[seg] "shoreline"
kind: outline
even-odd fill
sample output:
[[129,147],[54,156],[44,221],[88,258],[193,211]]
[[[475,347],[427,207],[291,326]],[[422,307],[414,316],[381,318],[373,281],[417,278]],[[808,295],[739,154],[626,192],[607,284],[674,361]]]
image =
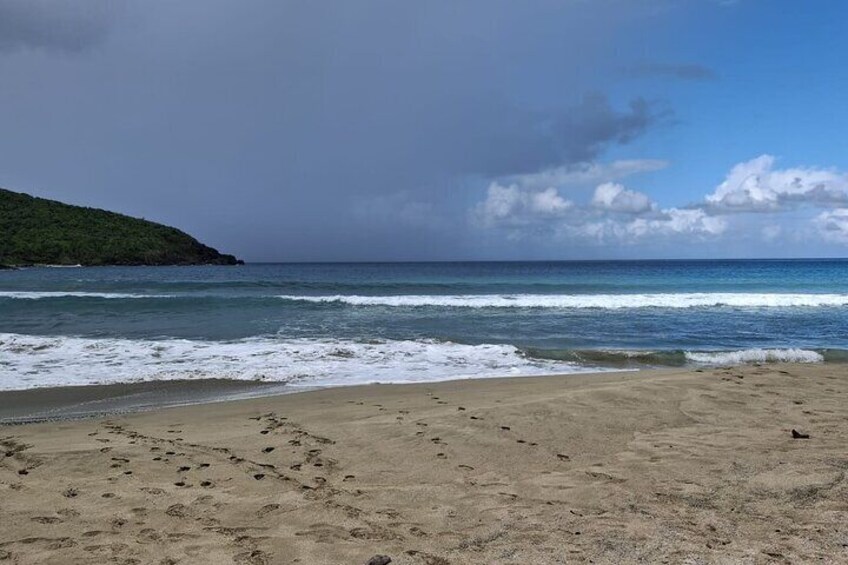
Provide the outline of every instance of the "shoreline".
[[40,387],[20,390],[0,391],[0,426],[15,425],[44,422],[71,421],[120,414],[129,414],[173,407],[206,404],[296,392],[283,383],[268,383],[222,379],[198,379],[194,380],[173,380],[53,387]]
[[52,421],[0,428],[0,557],[16,564],[115,563],[364,564],[375,554],[388,554],[397,565],[432,565],[512,563],[767,563],[848,561],[846,534],[848,411],[841,400],[848,391],[845,365],[775,365],[705,369],[458,380],[415,384],[342,387],[77,420]]
[[418,382],[380,383],[365,383],[342,385],[293,386],[287,383],[223,379],[171,380],[33,388],[20,390],[0,391],[0,427],[36,423],[70,421],[154,411],[162,409],[206,405],[303,393],[331,389],[356,389],[361,387],[426,385],[471,380],[495,380],[588,377],[645,371],[659,372],[674,370],[670,368],[622,369],[591,371],[566,374],[470,377]]

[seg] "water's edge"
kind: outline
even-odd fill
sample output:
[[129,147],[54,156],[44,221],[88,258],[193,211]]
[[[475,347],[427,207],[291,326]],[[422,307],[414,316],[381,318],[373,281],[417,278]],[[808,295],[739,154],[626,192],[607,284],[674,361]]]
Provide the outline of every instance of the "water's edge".
[[[277,383],[268,383],[222,379],[205,379],[201,380],[182,380],[96,385],[49,387],[10,391],[0,391],[0,426],[6,426],[91,419],[185,406],[204,405],[301,393],[332,388],[346,389],[367,386],[389,386],[432,385],[473,379],[456,379],[419,383],[359,384],[313,387],[300,387]],[[606,376],[615,374],[639,372],[630,370],[558,375],[503,376],[490,378],[496,380],[537,378]],[[653,369],[652,373],[673,369]]]
[[221,379],[201,379],[94,385],[49,387],[8,391],[0,391],[0,426],[93,418],[148,411],[162,408],[213,403],[299,392],[312,389],[296,388],[278,383],[267,383]]

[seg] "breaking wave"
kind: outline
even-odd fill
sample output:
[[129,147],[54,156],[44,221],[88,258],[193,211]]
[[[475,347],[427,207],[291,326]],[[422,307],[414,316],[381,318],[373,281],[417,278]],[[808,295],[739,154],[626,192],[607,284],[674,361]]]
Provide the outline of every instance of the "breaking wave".
[[572,362],[531,358],[514,346],[499,344],[468,345],[438,340],[385,340],[363,341],[331,339],[286,339],[269,337],[227,341],[97,339],[72,337],[47,337],[0,333],[0,390],[164,380],[214,378],[276,382],[308,387],[376,383],[421,382],[465,378],[542,375],[589,372],[603,369]]
[[817,351],[793,348],[787,349],[750,349],[721,352],[685,352],[688,361],[699,364],[712,365],[732,365],[756,363],[773,363],[777,362],[798,363],[821,363],[825,361],[825,355]]
[[300,295],[280,295],[283,300],[316,303],[332,303],[356,306],[418,307],[429,306],[463,308],[550,308],[571,309],[584,308],[607,309],[640,308],[686,308],[723,306],[744,308],[839,307],[848,305],[848,294],[750,293],[660,293],[656,294],[575,294],[571,295],[553,294],[449,295],[387,295],[383,296],[353,295],[306,296]]
[[91,298],[114,299],[133,299],[156,298],[171,298],[175,295],[133,294],[135,293],[112,293],[90,292],[50,291],[0,291],[0,298],[27,300],[33,300],[57,298]]

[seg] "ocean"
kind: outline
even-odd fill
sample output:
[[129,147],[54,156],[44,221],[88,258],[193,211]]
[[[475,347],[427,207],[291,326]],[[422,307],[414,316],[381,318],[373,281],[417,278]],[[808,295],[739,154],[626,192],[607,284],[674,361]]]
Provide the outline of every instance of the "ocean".
[[45,268],[0,271],[0,390],[149,381],[215,378],[275,382],[298,387],[572,373],[670,366],[691,366],[784,361],[819,363],[848,360],[848,260],[736,260],[732,261],[633,261],[299,264],[249,264],[244,266]]

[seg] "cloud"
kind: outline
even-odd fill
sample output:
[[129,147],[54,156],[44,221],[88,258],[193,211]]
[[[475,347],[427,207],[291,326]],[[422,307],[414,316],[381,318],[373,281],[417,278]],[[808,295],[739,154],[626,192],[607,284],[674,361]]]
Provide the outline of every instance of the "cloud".
[[725,232],[728,226],[724,219],[710,216],[701,210],[671,208],[655,211],[638,217],[614,216],[609,215],[593,218],[585,215],[573,217],[573,221],[557,226],[556,235],[560,239],[576,243],[586,243],[605,246],[620,245],[653,244],[661,242],[684,242],[714,240]]
[[101,41],[106,36],[113,8],[107,0],[86,0],[82,2],[74,0],[3,0],[0,4],[0,51],[24,48],[37,48],[56,51],[79,52]]
[[670,208],[659,212],[649,217],[640,217],[633,219],[606,218],[602,220],[567,226],[563,232],[577,240],[586,240],[603,245],[614,245],[618,244],[631,245],[645,242],[654,243],[660,240],[672,240],[683,241],[713,239],[725,232],[727,225],[724,219],[710,216],[700,210]]
[[680,64],[658,63],[640,63],[627,68],[626,71],[629,75],[637,77],[651,77],[670,78],[683,80],[696,81],[714,80],[718,77],[713,70],[700,64]]
[[629,223],[629,229],[635,236],[639,237],[659,235],[685,234],[700,237],[708,237],[721,235],[728,228],[725,219],[707,215],[704,211],[695,209],[683,209],[671,208],[662,211],[658,218],[638,218]]
[[573,222],[559,226],[558,234],[561,238],[578,242],[587,242],[599,245],[633,245],[641,243],[653,244],[662,241],[706,241],[722,235],[727,230],[727,222],[722,218],[710,216],[701,210],[669,208],[637,217],[606,216],[592,220],[585,217],[579,217]]
[[479,228],[505,230],[511,239],[520,239],[529,234],[561,240],[604,245],[621,244],[631,245],[641,242],[682,238],[693,240],[705,240],[717,237],[725,232],[727,224],[724,218],[713,216],[700,209],[659,208],[646,194],[628,189],[621,184],[605,183],[596,187],[590,201],[583,206],[564,198],[554,186],[540,190],[516,184],[504,185],[494,182],[488,186],[485,199],[472,210],[472,219]]
[[848,175],[833,169],[825,169],[812,167],[779,169],[774,168],[776,158],[770,155],[762,155],[751,160],[737,164],[731,170],[724,181],[710,194],[705,197],[705,207],[715,214],[742,212],[775,212],[806,204],[825,207],[839,206],[848,204]]
[[539,191],[529,191],[516,184],[505,186],[494,182],[489,185],[485,200],[479,203],[473,211],[472,217],[476,224],[487,228],[509,226],[514,227],[531,225],[541,222],[545,222],[562,217],[574,207],[574,203],[560,196],[557,190],[552,187]]
[[764,226],[761,230],[761,235],[763,240],[769,242],[777,240],[782,234],[783,230],[781,226],[777,224],[769,224],[771,225]]
[[[593,162],[610,147],[627,145],[651,129],[670,123],[673,113],[663,102],[635,97],[622,108],[613,107],[606,95],[591,92],[575,104],[540,112],[531,112],[485,97],[459,101],[446,101],[440,110],[450,114],[434,118],[433,122],[421,121],[409,126],[416,135],[416,140],[433,139],[434,143],[420,150],[419,154],[437,157],[444,162],[452,163],[461,155],[462,161],[454,166],[453,173],[498,178],[537,175],[545,171],[558,169],[564,171]],[[443,139],[444,128],[439,125],[448,119],[454,123],[464,125],[452,129],[452,140]],[[431,133],[428,128],[438,126],[439,130]]]
[[627,189],[622,184],[607,182],[598,186],[595,190],[591,203],[595,208],[616,212],[631,214],[638,214],[650,211],[656,207],[647,195]]
[[580,104],[557,119],[551,127],[552,136],[555,141],[559,162],[574,163],[592,161],[610,144],[627,144],[643,134],[649,127],[669,121],[673,114],[671,109],[656,101],[649,101],[643,98],[635,98],[630,101],[626,110],[618,111],[613,108],[605,95],[594,93],[586,96]]
[[636,174],[652,172],[664,169],[669,166],[669,161],[654,159],[630,159],[628,160],[617,160],[607,163],[597,162],[585,162],[558,166],[545,169],[538,172],[519,175],[513,175],[507,178],[507,182],[518,184],[526,188],[535,188],[540,189],[552,186],[558,187],[598,185],[602,183],[616,181]]
[[[848,244],[848,174],[833,168],[807,167],[777,168],[775,158],[769,154],[733,166],[724,181],[701,201],[691,205],[660,208],[647,193],[628,188],[621,182],[611,179],[659,169],[668,164],[655,160],[636,160],[574,165],[547,169],[532,174],[513,176],[509,185],[497,180],[491,184],[485,198],[473,209],[477,227],[505,230],[512,239],[531,234],[562,240],[600,245],[670,242],[704,242],[732,236],[740,241],[759,241],[774,245],[789,239],[795,242],[815,240],[838,244]],[[566,199],[560,189],[590,190],[582,204],[580,198]],[[604,181],[589,187],[588,181],[600,179]],[[826,208],[816,216],[813,211],[817,209]]]
[[[583,183],[588,188],[665,166],[657,162],[620,162],[618,170],[599,170],[593,163],[604,155],[673,122],[667,103],[616,88],[614,99],[602,93],[621,53],[645,46],[645,33],[668,23],[655,21],[653,5],[623,0],[596,2],[537,1],[395,2],[384,0],[339,3],[207,0],[123,2],[108,0],[0,0],[0,50],[6,87],[0,90],[0,119],[8,134],[0,140],[5,183],[58,199],[117,210],[178,225],[210,243],[251,260],[336,260],[406,256],[419,259],[464,257],[479,245],[466,220],[473,204],[457,190],[475,182],[485,191],[493,181],[503,189],[482,217],[496,225],[506,221],[549,224],[576,212],[567,205],[577,199],[561,186]],[[544,182],[543,175],[563,176],[555,182]],[[200,201],[209,214],[194,214]],[[87,51],[84,57],[54,56]],[[496,204],[511,211],[499,217]],[[689,12],[674,8],[682,21]],[[439,238],[427,249],[419,243]]]
[[820,213],[814,220],[814,224],[825,241],[841,244],[848,244],[848,208],[840,208]]

